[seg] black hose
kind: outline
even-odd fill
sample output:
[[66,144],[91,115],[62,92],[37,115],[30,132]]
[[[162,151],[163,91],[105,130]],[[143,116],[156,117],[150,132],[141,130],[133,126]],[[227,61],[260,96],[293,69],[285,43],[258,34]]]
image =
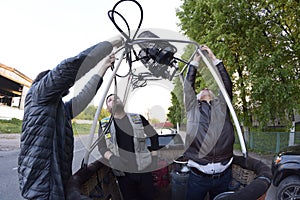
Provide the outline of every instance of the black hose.
[[[126,62],[127,60],[129,66],[129,70],[127,74],[123,76],[116,74],[116,76],[121,77],[126,77],[131,74],[132,74],[132,52],[133,52],[135,56],[136,54],[134,50],[131,45],[129,45],[135,38],[142,24],[143,18],[143,11],[142,7],[137,1],[133,0],[121,0],[115,4],[112,10],[108,11],[108,15],[110,19],[119,32],[123,35],[124,38],[126,38],[125,45],[126,58]],[[134,3],[139,7],[140,11],[140,20],[137,29],[134,34],[132,38],[131,39],[130,32],[130,27],[128,23],[124,17],[118,12],[116,10],[117,6],[123,2],[125,2],[126,1],[132,2]],[[117,14],[125,23],[127,28],[128,34],[128,35],[122,30],[116,22],[115,19],[115,14]]]

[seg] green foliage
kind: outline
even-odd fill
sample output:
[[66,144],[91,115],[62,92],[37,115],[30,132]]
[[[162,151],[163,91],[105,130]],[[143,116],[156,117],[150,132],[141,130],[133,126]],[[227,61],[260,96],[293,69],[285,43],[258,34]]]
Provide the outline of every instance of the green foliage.
[[160,121],[160,120],[155,118],[151,118],[149,122],[150,122],[151,125],[153,125],[161,122]]
[[[92,124],[81,124],[74,122],[72,122],[73,131],[75,135],[86,134],[90,134],[91,128],[92,128]],[[95,133],[93,134],[97,134],[98,133],[98,129],[99,123],[97,123],[97,125],[95,129]]]
[[12,120],[0,120],[0,133],[21,133],[22,121],[18,119],[14,118],[10,119]]
[[177,11],[183,33],[200,44],[205,44],[209,46],[217,56],[222,59],[227,69],[231,75],[234,86],[234,105],[238,115],[245,126],[252,126],[255,121],[262,127],[270,123],[278,123],[287,125],[291,125],[290,117],[294,111],[300,109],[300,68],[299,64],[300,46],[300,36],[299,32],[300,18],[300,10],[299,1],[292,0],[287,2],[282,0],[260,1],[256,0],[252,1],[240,0],[223,1],[184,0],[182,6]]
[[[268,152],[275,153],[284,148],[288,146],[289,146],[289,136],[290,136],[289,132],[251,132],[250,135],[250,139],[251,137],[249,144],[248,143],[249,150],[257,152],[267,153]],[[300,144],[300,132],[295,132],[294,144]]]
[[[17,118],[13,118],[10,120],[0,120],[0,134],[3,133],[21,133],[22,124],[22,120],[16,119]],[[75,134],[89,134],[92,126],[92,124],[81,124],[74,122],[72,122],[74,133]],[[96,133],[98,130],[98,123],[95,131]]]
[[85,110],[83,110],[78,116],[77,115],[75,119],[89,120],[93,120],[94,116],[96,112],[97,108],[96,106],[91,105],[87,107],[86,106]]
[[173,80],[174,88],[172,92],[171,93],[171,105],[168,109],[168,113],[167,116],[170,122],[172,122],[174,125],[178,123],[183,123],[183,119],[185,118],[185,113],[183,97],[183,92],[182,77],[175,77]]
[[181,122],[182,113],[182,109],[181,107],[178,99],[174,92],[171,92],[171,98],[172,106],[168,108],[168,112],[167,116],[170,122],[175,125],[176,124],[178,123],[176,122]]
[[[75,119],[88,120],[93,120],[96,112],[97,111],[97,107],[92,105],[89,106],[77,116],[76,117]],[[99,120],[103,119],[104,118],[109,116],[110,114],[108,110],[106,109],[102,109],[100,114],[99,116]]]
[[99,120],[104,119],[102,118],[109,117],[110,116],[110,112],[106,109],[102,109],[100,115],[99,116]]
[[296,123],[295,130],[295,131],[300,132],[300,123],[298,123],[297,125]]

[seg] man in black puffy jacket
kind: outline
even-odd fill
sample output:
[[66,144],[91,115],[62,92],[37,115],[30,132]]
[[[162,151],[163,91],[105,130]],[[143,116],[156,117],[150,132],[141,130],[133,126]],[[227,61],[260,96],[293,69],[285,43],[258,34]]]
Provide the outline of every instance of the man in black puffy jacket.
[[92,100],[103,81],[103,77],[106,71],[111,65],[115,58],[113,54],[106,58],[98,73],[92,76],[78,95],[74,96],[70,101],[63,102],[62,98],[67,95],[69,90],[74,84],[78,80],[93,68],[104,58],[112,52],[113,48],[121,46],[122,42],[121,38],[109,42],[107,41],[101,42],[87,49],[76,56],[66,59],[53,69],[40,73],[34,81],[25,99],[25,104],[20,147],[21,147],[20,153],[18,159],[18,169],[20,189],[22,196],[26,199],[65,200],[64,188],[72,173],[72,165],[74,141],[71,120],[81,112]]
[[[185,106],[187,114],[187,128],[186,143],[188,147],[183,155],[188,159],[188,165],[191,169],[187,188],[187,199],[191,200],[195,199],[199,200],[204,199],[208,192],[211,200],[217,195],[228,190],[228,186],[231,180],[231,165],[233,158],[234,130],[230,118],[230,114],[224,96],[221,92],[216,97],[213,93],[212,90],[205,88],[196,97],[195,92],[195,82],[197,69],[201,58],[199,54],[196,54],[188,70],[184,84],[184,94]],[[207,56],[216,67],[216,71],[222,80],[230,99],[232,99],[232,83],[228,74],[221,60],[217,59],[211,50],[206,46],[202,46],[201,50],[207,52]]]

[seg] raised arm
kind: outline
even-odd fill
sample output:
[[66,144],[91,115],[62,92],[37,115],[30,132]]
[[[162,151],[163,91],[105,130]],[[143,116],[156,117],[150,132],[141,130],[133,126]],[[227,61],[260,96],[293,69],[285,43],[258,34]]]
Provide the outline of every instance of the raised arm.
[[105,60],[103,65],[99,68],[98,74],[93,75],[92,77],[80,92],[80,93],[67,102],[65,104],[67,108],[67,112],[68,112],[70,117],[73,118],[75,117],[83,111],[88,105],[92,100],[96,94],[98,90],[102,84],[103,80],[103,77],[109,67],[111,67],[115,60],[115,56],[113,52],[112,54],[108,56]]
[[81,77],[92,68],[101,60],[112,51],[112,44],[109,42],[102,42],[93,46],[82,52],[78,55],[74,57],[67,59],[63,61],[53,69],[46,74],[37,84],[36,86],[40,103],[45,103],[55,101],[60,98],[74,85],[75,81]]
[[148,120],[145,119],[144,116],[140,115],[141,117],[144,128],[146,135],[150,138],[151,144],[152,155],[157,155],[157,152],[156,152],[159,148],[159,144],[158,135],[155,129],[149,124]]
[[40,103],[46,103],[50,101],[54,101],[59,98],[61,98],[65,92],[74,85],[75,81],[79,79],[98,64],[99,62],[111,52],[114,46],[118,47],[122,44],[122,40],[119,36],[119,38],[110,42],[106,41],[98,43],[98,44],[91,47],[80,53],[76,56],[66,59],[59,64],[53,69],[48,72],[37,84],[36,88],[38,93]]
[[191,63],[188,68],[188,69],[184,82],[184,89],[183,87],[184,95],[185,108],[187,112],[194,108],[197,104],[197,102],[195,90],[195,82],[198,65],[200,57],[200,55],[196,54],[193,61]]
[[99,140],[98,145],[98,149],[102,157],[107,158],[105,159],[109,159],[110,155],[109,157],[105,156],[104,156],[106,152],[110,152],[109,148],[107,147],[105,139],[105,135],[103,131],[104,131],[103,129],[103,125],[100,120],[99,125],[98,134]]
[[201,50],[206,51],[208,54],[208,56],[216,67],[217,68],[220,75],[224,84],[226,90],[231,99],[232,99],[232,82],[228,73],[222,61],[222,60],[217,59],[213,52],[212,53],[211,49],[204,45],[201,48]]
[[232,92],[232,82],[228,73],[223,63],[224,62],[219,62],[216,66],[219,72],[223,82],[226,90],[231,100],[232,100],[233,95]]

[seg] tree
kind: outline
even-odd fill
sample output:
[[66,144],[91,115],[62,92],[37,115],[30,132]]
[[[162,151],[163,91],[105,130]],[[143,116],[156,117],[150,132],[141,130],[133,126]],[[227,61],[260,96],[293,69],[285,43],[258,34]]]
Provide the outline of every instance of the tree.
[[[76,118],[77,119],[89,120],[93,120],[96,112],[97,108],[96,106],[91,105],[87,107],[86,106],[85,110],[80,113]],[[106,117],[110,116],[110,114],[108,110],[103,108],[101,111],[100,115],[99,116],[99,120],[100,120]]]
[[107,109],[103,108],[101,111],[100,115],[99,116],[99,120],[104,119],[102,118],[109,117],[111,115],[109,111]]
[[[168,112],[167,116],[174,125],[178,123],[180,124],[186,122],[186,115],[184,106],[183,93],[183,81],[185,74],[180,74],[182,75],[176,76],[173,80],[174,88],[172,92],[171,93],[171,100],[172,106],[168,108]],[[186,49],[184,50],[184,54],[182,55],[182,59],[187,60],[191,57],[192,53],[196,50],[194,45],[187,45]],[[178,65],[179,69],[178,71],[182,71],[185,64],[179,61]],[[199,79],[195,81],[198,83]]]
[[167,116],[169,120],[172,124],[176,125],[176,124],[181,122],[182,110],[180,105],[179,100],[177,97],[177,95],[173,92],[171,92],[171,98],[172,106],[168,108],[168,112]]
[[177,15],[180,20],[180,26],[185,35],[201,44],[207,44],[216,54],[216,56],[222,59],[232,77],[234,85],[234,105],[237,111],[239,117],[246,126],[253,126],[253,119],[261,126],[267,125],[271,119],[282,122],[286,124],[288,119],[288,114],[294,109],[299,109],[300,102],[299,101],[300,90],[299,77],[299,57],[300,53],[299,40],[299,22],[300,18],[299,5],[299,1],[292,0],[287,2],[282,0],[277,1],[273,0],[269,1],[247,1],[243,0],[219,1],[189,0],[185,0],[181,6],[177,11]]
[[254,110],[257,116],[263,116],[264,111],[269,114],[265,116],[283,123],[281,124],[286,124],[286,119],[291,119],[290,117],[294,109],[299,110],[299,96],[300,92],[299,75],[300,69],[299,65],[300,45],[299,46],[300,39],[299,35],[300,16],[299,1],[272,1],[268,3],[264,2],[258,7],[263,13],[262,21],[264,24],[264,33],[268,39],[268,51],[265,55],[264,59],[266,60],[265,68],[257,68],[253,73],[258,76],[260,74],[270,74],[266,80],[261,80],[262,84],[258,87],[253,89],[253,98],[258,100],[256,101],[261,103],[261,107],[264,107],[265,102],[272,102],[265,107],[269,110]]
[[155,118],[151,118],[149,121],[151,125],[154,125],[160,123],[160,120]]

